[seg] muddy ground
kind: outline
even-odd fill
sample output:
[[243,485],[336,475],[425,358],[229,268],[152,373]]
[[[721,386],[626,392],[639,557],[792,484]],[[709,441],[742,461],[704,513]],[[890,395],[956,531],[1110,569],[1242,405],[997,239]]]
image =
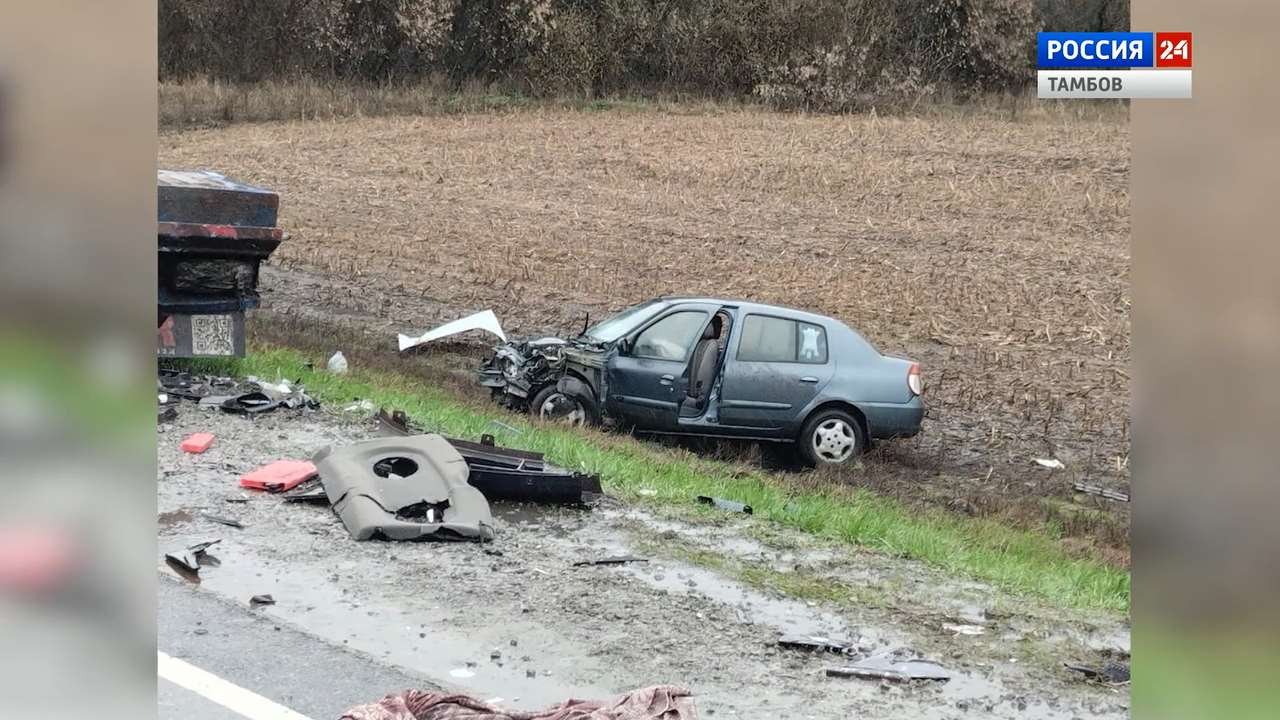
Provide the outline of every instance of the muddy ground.
[[[497,539],[493,544],[355,542],[328,508],[283,503],[279,497],[239,489],[237,476],[273,459],[306,457],[327,444],[349,442],[378,434],[369,418],[332,411],[284,411],[248,418],[185,403],[175,421],[158,426],[158,513],[161,550],[220,537],[213,551],[220,564],[201,572],[201,589],[243,603],[256,594],[271,593],[278,603],[257,611],[334,644],[347,646],[484,698],[501,697],[509,707],[534,708],[577,695],[599,697],[662,681],[690,686],[704,717],[779,718],[1128,717],[1128,688],[1086,684],[1061,667],[1063,660],[1098,662],[1128,650],[1128,624],[1116,617],[1089,617],[1006,596],[978,583],[957,581],[918,563],[822,543],[755,518],[679,508],[639,508],[607,497],[585,509],[496,504]],[[902,651],[941,661],[954,675],[947,683],[897,684],[825,677],[824,669],[842,664],[836,657],[780,649],[774,643],[782,632],[818,633],[851,639],[863,653]],[[777,578],[822,576],[860,587],[857,603],[799,599],[725,576],[709,557]],[[178,450],[181,439],[194,430],[213,432],[218,439],[207,453],[192,456]],[[574,561],[630,552],[651,560],[630,565],[573,567]],[[214,523],[205,514],[234,518],[245,524],[243,531]],[[979,635],[959,634],[943,625],[979,626]],[[400,688],[369,688],[370,699]]]
[[[281,192],[281,223],[290,233],[263,278],[268,308],[323,323],[375,329],[386,339],[491,307],[514,335],[572,334],[582,322],[658,294],[706,294],[780,303],[835,315],[866,334],[882,351],[922,361],[929,409],[923,434],[887,447],[888,460],[869,484],[909,499],[1031,525],[1049,520],[1069,537],[1099,546],[1119,564],[1127,563],[1128,507],[1072,494],[1073,480],[1128,490],[1129,295],[1128,130],[1125,119],[886,118],[794,115],[745,110],[718,112],[585,112],[546,110],[490,114],[254,124],[162,134],[159,153],[161,166],[212,168]],[[1059,458],[1067,469],[1051,475],[1032,463],[1034,458]]]

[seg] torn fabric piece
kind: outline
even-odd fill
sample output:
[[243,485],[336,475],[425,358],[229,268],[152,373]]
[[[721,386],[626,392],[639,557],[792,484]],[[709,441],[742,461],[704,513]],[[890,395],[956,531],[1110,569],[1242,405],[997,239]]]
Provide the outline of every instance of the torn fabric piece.
[[339,720],[695,720],[696,712],[690,691],[674,686],[654,686],[633,691],[604,702],[571,699],[552,707],[536,712],[505,711],[466,695],[449,695],[412,690],[385,697],[381,702],[356,707],[347,711]]
[[398,333],[399,350],[402,352],[407,349],[448,336],[471,330],[483,330],[499,337],[505,343],[507,338],[496,316],[492,310],[486,310],[463,318],[443,324],[417,337],[413,337]]

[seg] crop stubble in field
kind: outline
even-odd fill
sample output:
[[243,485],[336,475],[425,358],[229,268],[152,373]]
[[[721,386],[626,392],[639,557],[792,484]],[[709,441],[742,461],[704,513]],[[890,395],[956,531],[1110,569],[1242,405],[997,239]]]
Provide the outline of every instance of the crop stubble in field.
[[[982,486],[994,503],[1010,496],[1070,495],[1070,477],[1127,484],[1129,319],[1128,126],[1122,121],[1054,119],[1012,122],[977,116],[930,119],[789,115],[744,109],[718,113],[529,111],[490,114],[276,123],[170,133],[161,137],[162,165],[214,168],[281,191],[281,221],[292,235],[276,254],[276,263],[393,288],[447,304],[458,314],[491,307],[516,334],[567,330],[580,325],[584,308],[596,316],[653,295],[702,293],[793,305],[835,315],[862,331],[884,352],[911,357],[924,363],[930,412],[925,434],[889,451],[919,479],[940,472]],[[1070,469],[1055,474],[1031,464],[1031,457],[1060,457]]]

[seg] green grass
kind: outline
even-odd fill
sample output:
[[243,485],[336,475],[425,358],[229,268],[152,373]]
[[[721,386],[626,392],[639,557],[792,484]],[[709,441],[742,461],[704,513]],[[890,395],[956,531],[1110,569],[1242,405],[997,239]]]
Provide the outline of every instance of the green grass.
[[[817,489],[793,488],[785,479],[642,442],[624,436],[531,423],[490,406],[468,404],[449,393],[402,373],[355,369],[345,377],[307,367],[324,368],[324,359],[287,349],[266,348],[244,359],[215,365],[218,372],[302,381],[310,394],[329,404],[345,404],[358,397],[386,407],[400,409],[426,428],[464,438],[492,432],[502,444],[543,452],[555,463],[599,474],[607,491],[638,503],[688,506],[695,495],[714,495],[742,501],[754,507],[755,516],[829,540],[871,548],[899,557],[916,559],[950,573],[985,581],[1011,594],[1035,596],[1061,607],[1128,611],[1130,595],[1130,574],[1092,558],[1071,558],[1049,534],[1014,529],[991,520],[966,518],[939,511],[910,511],[896,501],[860,488],[834,485]],[[524,431],[517,435],[490,424],[493,418]]]

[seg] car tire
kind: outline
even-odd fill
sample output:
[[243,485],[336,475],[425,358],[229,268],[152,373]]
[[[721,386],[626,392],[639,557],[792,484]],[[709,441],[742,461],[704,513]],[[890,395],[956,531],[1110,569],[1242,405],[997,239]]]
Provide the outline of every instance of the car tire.
[[535,394],[529,404],[529,412],[533,417],[550,422],[561,422],[575,427],[585,425],[591,422],[593,418],[593,409],[584,405],[580,400],[559,391],[555,385],[548,385]]
[[830,409],[815,413],[805,423],[796,441],[801,456],[808,465],[817,467],[842,465],[859,456],[867,447],[866,432],[857,418],[842,410]]

